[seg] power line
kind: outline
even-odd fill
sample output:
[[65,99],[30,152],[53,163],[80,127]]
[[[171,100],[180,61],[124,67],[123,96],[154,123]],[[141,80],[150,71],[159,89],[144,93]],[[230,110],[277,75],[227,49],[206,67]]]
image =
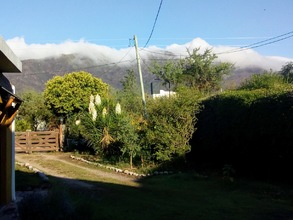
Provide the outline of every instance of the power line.
[[[286,33],[273,37],[267,39],[244,46],[238,48],[225,51],[217,53],[215,53],[216,55],[232,53],[238,52],[250,49],[252,49],[268,45],[281,41],[285,40],[289,38],[293,37],[293,31],[291,31]],[[144,48],[140,49],[143,50],[149,53],[155,54],[159,54],[172,56],[176,57],[181,56],[179,57],[184,56],[181,54],[175,54],[171,52],[173,54],[166,54],[163,52],[151,51],[147,50]]]
[[154,22],[153,27],[151,31],[150,35],[144,47],[146,47],[150,40],[152,36],[153,32],[155,28],[159,13],[160,13],[161,5],[162,7],[163,0],[161,0],[157,14]]
[[139,49],[142,51],[148,52],[146,53],[156,54],[168,56],[183,56],[181,55],[177,55],[171,52],[166,50],[161,52],[159,51],[153,51],[143,48]]
[[130,48],[127,52],[119,61],[114,64],[114,66],[109,69],[106,73],[103,74],[105,74],[109,73],[114,67],[115,65],[116,67],[119,63],[126,62],[134,62],[135,60],[136,59],[130,60],[123,61],[123,60],[130,52],[133,48],[131,46]]
[[216,53],[216,55],[223,54],[233,53],[242,51],[246,50],[260,47],[275,43],[289,38],[293,37],[293,31],[291,31],[284,34],[273,37],[268,39],[251,44],[234,49],[222,52]]

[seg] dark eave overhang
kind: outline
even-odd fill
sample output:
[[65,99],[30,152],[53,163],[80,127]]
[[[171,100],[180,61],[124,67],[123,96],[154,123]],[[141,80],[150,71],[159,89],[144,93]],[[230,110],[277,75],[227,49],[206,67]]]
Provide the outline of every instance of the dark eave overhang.
[[9,47],[2,37],[0,35],[0,73],[7,72],[13,72],[17,73],[22,72],[22,64],[18,57],[17,57]]

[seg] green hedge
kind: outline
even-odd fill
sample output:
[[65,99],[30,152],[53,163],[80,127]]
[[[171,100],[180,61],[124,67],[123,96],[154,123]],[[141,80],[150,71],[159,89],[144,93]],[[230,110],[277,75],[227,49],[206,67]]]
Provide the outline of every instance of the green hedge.
[[197,129],[191,141],[192,149],[189,159],[192,163],[198,167],[221,168],[226,164],[232,165],[238,175],[243,175],[257,177],[279,179],[293,179],[289,174],[293,163],[293,91],[279,91],[257,90],[249,91],[241,90],[239,91],[232,91],[219,94],[203,101],[204,109],[197,116],[198,120]]

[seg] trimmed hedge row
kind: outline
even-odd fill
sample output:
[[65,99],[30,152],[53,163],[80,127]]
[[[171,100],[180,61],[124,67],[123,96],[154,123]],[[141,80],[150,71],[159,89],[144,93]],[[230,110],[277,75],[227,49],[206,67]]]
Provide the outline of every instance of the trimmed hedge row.
[[276,91],[260,90],[248,91],[242,90],[222,93],[203,101],[204,108],[197,116],[198,118],[197,129],[191,141],[192,150],[188,157],[189,161],[197,167],[213,168],[217,168],[221,169],[226,164],[232,165],[238,175],[270,179],[293,180],[290,174],[290,170],[293,166],[293,91]]

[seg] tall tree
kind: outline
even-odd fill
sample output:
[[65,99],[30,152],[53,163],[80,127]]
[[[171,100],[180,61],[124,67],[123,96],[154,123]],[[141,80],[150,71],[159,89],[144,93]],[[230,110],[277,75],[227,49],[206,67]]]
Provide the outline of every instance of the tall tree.
[[46,106],[45,107],[44,99],[43,95],[34,90],[28,90],[23,92],[19,95],[21,96],[24,102],[23,103],[20,107],[17,115],[16,122],[16,130],[18,131],[33,130],[37,130],[38,126],[42,123],[49,125],[48,124],[49,120],[52,116],[50,112]]
[[95,95],[98,94],[103,97],[108,93],[108,84],[104,83],[102,80],[91,75],[90,73],[81,71],[82,72],[74,72],[66,74],[62,77],[63,76],[56,76],[47,82],[45,86],[44,95],[45,102],[49,109],[56,115],[69,115],[74,114],[87,109],[88,108],[89,98],[91,94]]
[[217,57],[210,49],[206,49],[203,53],[199,53],[199,48],[188,52],[189,55],[185,58],[181,59],[178,61],[173,61],[171,60],[161,65],[156,62],[150,70],[150,71],[162,79],[163,79],[165,85],[169,83],[176,87],[177,85],[182,84],[189,87],[197,89],[202,92],[210,92],[219,90],[224,76],[230,74],[233,66],[231,63],[223,62],[216,62]]
[[137,78],[136,78],[133,70],[128,70],[128,72],[120,82],[122,83],[123,89],[117,93],[117,98],[118,96],[119,101],[126,111],[132,113],[139,113],[141,114],[143,108],[141,99],[141,95],[138,87]]
[[164,65],[159,64],[158,62],[154,62],[153,66],[150,67],[150,71],[158,77],[158,78],[163,80],[163,83],[161,83],[165,86],[170,84],[174,87],[181,83],[181,80],[183,72],[181,61],[169,60],[168,61],[164,63]]
[[293,83],[293,62],[288,62],[287,64],[283,66],[280,72],[280,73],[284,78],[287,83]]
[[231,63],[223,62],[216,62],[217,57],[210,49],[206,49],[203,53],[199,53],[199,48],[192,51],[192,52],[188,51],[189,56],[182,61],[183,62],[182,66],[183,70],[183,77],[185,84],[191,87],[194,87],[204,92],[210,92],[219,90],[224,76],[230,74],[233,65]]

